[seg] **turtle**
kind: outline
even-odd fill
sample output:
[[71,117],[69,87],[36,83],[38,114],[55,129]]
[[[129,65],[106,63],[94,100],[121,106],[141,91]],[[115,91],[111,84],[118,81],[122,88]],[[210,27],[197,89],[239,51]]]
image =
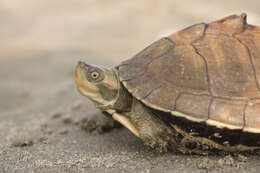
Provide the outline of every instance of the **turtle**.
[[98,109],[109,114],[113,120],[118,122],[127,128],[145,144],[160,151],[179,151],[185,153],[197,152],[201,153],[214,151],[233,152],[239,152],[256,150],[260,149],[260,27],[248,24],[246,12],[239,15],[234,14],[212,22],[195,24],[156,41],[131,58],[124,61],[112,68],[105,68],[79,61],[75,69],[75,82],[79,92],[90,99]]

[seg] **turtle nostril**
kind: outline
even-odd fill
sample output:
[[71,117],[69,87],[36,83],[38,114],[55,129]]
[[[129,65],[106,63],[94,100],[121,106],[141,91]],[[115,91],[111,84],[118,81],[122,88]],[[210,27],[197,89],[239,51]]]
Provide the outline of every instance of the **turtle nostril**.
[[84,65],[86,64],[82,61],[78,61],[78,65]]
[[78,61],[78,66],[86,68],[87,67],[89,66],[84,62],[82,61]]
[[86,63],[82,61],[78,61],[78,66],[81,67],[87,68],[92,67]]

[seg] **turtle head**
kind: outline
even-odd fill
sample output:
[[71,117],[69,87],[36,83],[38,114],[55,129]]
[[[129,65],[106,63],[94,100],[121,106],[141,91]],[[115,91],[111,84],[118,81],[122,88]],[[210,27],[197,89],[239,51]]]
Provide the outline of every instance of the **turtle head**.
[[108,69],[89,65],[85,63],[80,61],[76,67],[75,72],[75,82],[79,91],[82,95],[86,96],[95,103],[97,107],[103,110],[109,109],[115,103],[118,98],[118,94],[120,87],[120,86],[117,73],[112,69]]

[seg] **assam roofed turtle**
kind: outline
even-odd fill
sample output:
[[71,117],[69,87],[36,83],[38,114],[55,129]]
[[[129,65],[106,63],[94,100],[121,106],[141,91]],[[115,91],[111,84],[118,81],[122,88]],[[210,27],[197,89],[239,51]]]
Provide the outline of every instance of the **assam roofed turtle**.
[[202,23],[191,26],[169,36],[156,41],[132,58],[123,62],[114,68],[108,69],[90,65],[79,61],[75,71],[75,81],[80,92],[94,102],[96,107],[111,114],[113,118],[126,127],[146,144],[158,148],[161,152],[173,149],[185,152],[211,150],[221,150],[231,152],[260,149],[260,27],[247,24],[246,13],[239,15],[232,15],[210,23]]

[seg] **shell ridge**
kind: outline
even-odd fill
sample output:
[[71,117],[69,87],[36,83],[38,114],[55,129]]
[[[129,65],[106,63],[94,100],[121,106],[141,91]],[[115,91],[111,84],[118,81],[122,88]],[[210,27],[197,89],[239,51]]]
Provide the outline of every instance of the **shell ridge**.
[[[137,79],[142,76],[147,72],[147,69],[149,65],[150,64],[161,57],[167,54],[170,50],[174,48],[175,45],[171,43],[174,43],[168,39],[169,38],[165,38],[167,37],[161,39],[159,40],[165,39],[169,41],[172,45],[168,50],[160,55],[157,56],[153,58],[147,63],[145,67],[142,68],[145,68],[144,72],[143,72],[139,75],[137,77],[135,76],[131,76],[131,78],[125,79],[124,80],[121,76],[120,79],[120,81],[129,81],[133,79]],[[135,56],[135,57],[142,53],[144,51],[150,47],[148,45],[148,47],[144,49],[139,53]],[[121,64],[123,65],[121,66],[128,65],[133,65],[130,63],[128,64]],[[119,69],[120,72],[120,67],[121,65],[120,65],[116,67],[118,68],[116,69]]]
[[211,108],[214,98],[215,97],[211,97],[210,102],[208,106],[208,116],[206,121],[210,119]]
[[246,13],[243,13],[239,15],[231,15],[226,17],[219,20],[214,21],[208,24],[210,25],[209,33],[216,33],[216,32],[229,34],[230,35],[237,34],[242,32],[245,31],[248,26],[247,21],[247,17]]
[[192,41],[189,45],[193,46],[193,43],[200,40],[204,38],[206,34],[206,30],[208,29],[209,24],[207,23],[201,22],[203,23],[196,24],[199,25],[203,24],[204,26],[202,35],[198,38]]
[[180,97],[182,94],[182,92],[180,92],[177,96],[174,103],[173,108],[172,112],[173,111],[176,111],[176,105],[177,101]]
[[[177,97],[176,96],[175,102],[177,102],[177,98],[180,97],[181,94],[184,94],[198,96],[207,96],[212,98],[211,101],[212,102],[213,102],[214,99],[220,99],[232,101],[245,101],[249,100],[245,98],[246,99],[240,98],[231,98],[216,96],[208,94],[198,94],[187,92],[180,92]],[[145,105],[150,106],[148,105],[152,105],[154,104],[149,104],[142,100],[142,98],[138,98],[138,100],[142,101]],[[163,112],[175,111],[175,109],[170,110],[165,111]],[[260,99],[260,96],[259,98],[249,99],[251,100],[255,100]],[[176,103],[174,103],[174,108],[176,105]],[[136,95],[132,93],[135,97],[136,97]],[[213,103],[208,104],[211,106],[211,104]],[[210,115],[210,110],[207,112],[209,112]],[[124,83],[123,83],[124,85],[126,84]],[[154,106],[156,106],[155,104]],[[210,109],[210,107],[208,108]]]
[[168,37],[164,37],[161,39],[166,39],[167,40],[173,44],[174,47],[176,44],[173,40]]
[[[192,114],[190,111],[186,112],[185,113],[186,109],[190,109],[188,108],[183,108],[179,107],[178,109],[178,105],[179,101],[182,97],[183,95],[185,98],[185,94],[187,96],[205,96],[210,98],[211,101],[212,99],[212,97],[210,95],[206,94],[196,95],[186,92],[180,92],[175,99],[174,106],[172,110],[171,111],[173,115],[178,116],[184,118],[188,120],[192,120],[198,122],[206,122],[204,121],[208,120],[208,107],[210,103],[208,104],[206,108],[207,110],[207,118],[205,119],[206,118],[199,116],[202,115],[203,113],[201,115],[201,111],[200,113],[192,111]],[[191,113],[188,113],[189,112]],[[176,115],[177,114],[179,115]]]
[[189,45],[194,42],[202,38],[205,34],[206,30],[208,26],[208,24],[206,23],[199,23],[192,25],[185,28],[179,31],[168,36],[169,39],[173,41],[176,45]]
[[206,59],[203,55],[199,53],[198,49],[192,44],[191,45],[194,49],[195,53],[200,56],[204,63],[205,67],[206,74],[208,86],[208,91],[210,94],[211,95],[212,95],[211,88],[210,79],[208,69],[208,64]]
[[[166,79],[164,80],[173,86],[179,89],[183,88],[179,86],[172,82],[171,80]],[[194,89],[191,87],[186,87],[186,89]],[[200,91],[204,91],[202,90],[197,90]]]
[[172,48],[168,50],[164,53],[154,58],[148,63],[147,64],[146,68],[145,66],[145,71],[139,75],[137,76],[133,76],[132,78],[126,79],[119,79],[122,81],[129,81],[135,79],[135,80],[144,75],[147,71],[149,65],[156,60],[168,53]]
[[258,90],[258,92],[260,92],[260,88],[258,78],[257,80],[256,70],[253,60],[250,50],[246,44],[245,44],[238,38],[234,35],[233,38],[234,38],[242,45],[246,48],[249,58],[249,61],[252,67],[253,72],[256,84],[256,86]]
[[246,124],[246,117],[245,119],[246,110],[249,102],[248,99],[245,103],[243,111],[243,125],[242,130],[243,130]]
[[[128,60],[121,62],[117,67],[123,66],[125,65],[129,65],[132,63],[128,61],[132,59],[128,59]],[[137,57],[138,56],[144,52],[151,47],[149,46],[146,47],[139,52],[135,55],[132,57]],[[175,44],[174,43],[174,42],[166,37],[165,37],[161,38],[161,39],[154,42],[155,43],[160,41],[164,39],[169,41],[172,45],[173,43],[173,48]]]
[[139,99],[142,99],[140,100],[145,99],[150,95],[156,90],[161,88],[162,86],[160,84],[159,86],[154,88],[147,93],[146,95]]
[[124,79],[123,80],[120,76],[120,81],[123,81],[121,82],[126,81],[130,81],[134,79],[138,79],[138,78],[143,76],[146,72],[147,68],[145,71],[140,74],[136,77],[136,76],[130,78]]

